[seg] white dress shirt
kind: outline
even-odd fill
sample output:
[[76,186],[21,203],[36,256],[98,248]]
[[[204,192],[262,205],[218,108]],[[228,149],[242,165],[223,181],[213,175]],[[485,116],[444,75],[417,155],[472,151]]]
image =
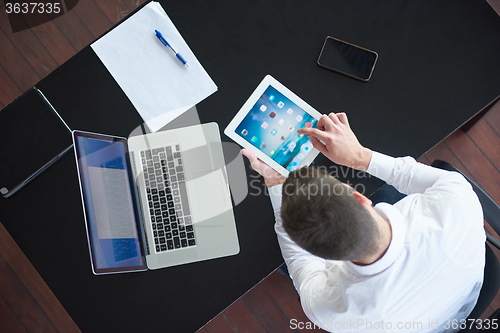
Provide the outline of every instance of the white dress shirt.
[[275,228],[283,255],[295,287],[299,293],[303,309],[310,322],[301,323],[291,320],[291,327],[296,328],[316,326],[331,332],[445,332],[456,331],[461,319],[465,319],[474,307],[482,285],[485,256],[485,236],[483,222],[482,208],[470,185],[460,174],[437,169],[418,163],[411,157],[395,158],[374,152],[367,172],[383,180],[408,196],[395,204],[380,203],[375,206],[376,211],[390,223],[392,231],[391,243],[385,254],[378,261],[366,266],[360,266],[348,261],[327,260],[314,256],[295,244],[288,236],[282,226],[280,213],[281,201],[281,186],[271,187],[269,191],[276,219]]

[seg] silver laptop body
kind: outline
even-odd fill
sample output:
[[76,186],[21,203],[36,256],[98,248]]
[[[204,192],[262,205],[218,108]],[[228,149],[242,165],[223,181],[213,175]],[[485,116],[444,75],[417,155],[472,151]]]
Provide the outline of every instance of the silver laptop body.
[[[128,143],[131,154],[140,201],[149,253],[146,257],[148,268],[153,269],[236,254],[239,252],[239,248],[227,176],[218,125],[213,123],[194,126],[137,136],[129,138]],[[144,170],[144,159],[146,159],[146,170],[148,160],[146,156],[141,157],[141,152],[152,151],[158,149],[160,167],[164,168],[161,161],[167,161],[168,180],[163,171],[160,177],[155,176],[155,185],[159,187],[158,178],[162,178],[163,184],[160,188],[166,188],[165,181],[169,182],[170,188],[174,183],[171,178],[179,177],[176,169],[180,166],[183,174],[183,179],[176,179],[179,186],[171,192],[179,190],[179,195],[173,195],[174,199],[187,199],[187,203],[181,201],[180,205],[183,211],[177,220],[182,219],[182,223],[178,221],[177,226],[184,225],[184,230],[192,224],[194,231],[194,245],[189,246],[171,249],[161,251],[162,244],[155,244],[155,238],[153,224],[154,216],[148,202],[148,188],[152,189],[152,181],[144,177],[146,172],[151,179],[151,174]],[[172,159],[169,152],[165,151],[166,160],[162,159],[162,148],[171,147]],[[181,155],[182,161],[179,166],[176,155]],[[168,163],[174,163],[173,168],[169,167]],[[155,163],[153,154],[153,169]],[[145,183],[149,180],[149,186]],[[180,204],[174,201],[174,205]],[[164,230],[164,234],[170,232]]]

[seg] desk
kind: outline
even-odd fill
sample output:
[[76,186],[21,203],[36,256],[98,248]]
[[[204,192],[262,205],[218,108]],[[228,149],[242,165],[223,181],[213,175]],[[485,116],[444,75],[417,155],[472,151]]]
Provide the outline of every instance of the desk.
[[[500,65],[497,60],[500,49],[500,36],[491,31],[500,31],[500,19],[487,3],[475,0],[453,1],[454,10],[436,1],[319,1],[242,1],[212,2],[189,0],[181,2],[162,1],[162,5],[195,54],[218,86],[220,90],[197,106],[201,122],[217,121],[222,130],[263,77],[269,73],[321,112],[346,111],[355,132],[363,145],[393,155],[410,155],[418,157],[471,117],[500,93]],[[68,155],[10,199],[0,199],[0,219],[83,332],[110,331],[160,331],[191,332],[196,330],[276,268],[282,261],[273,228],[273,219],[268,198],[254,187],[249,187],[250,196],[234,208],[242,252],[236,256],[148,272],[96,277],[91,272],[74,158]],[[87,47],[37,85],[42,90],[72,128],[126,136],[142,121],[124,94],[91,49]],[[379,52],[379,59],[370,83],[363,83],[320,68],[315,63],[323,41],[328,34]],[[320,157],[315,164],[332,166]],[[256,175],[247,169],[249,182]],[[132,291],[125,300],[124,291]]]

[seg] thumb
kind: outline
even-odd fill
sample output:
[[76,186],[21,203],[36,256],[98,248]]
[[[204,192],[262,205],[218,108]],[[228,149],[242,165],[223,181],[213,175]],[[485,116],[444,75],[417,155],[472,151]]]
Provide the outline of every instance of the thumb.
[[242,149],[241,152],[241,154],[248,158],[249,162],[252,163],[252,161],[256,161],[257,159],[256,154],[251,151],[247,149]]
[[257,157],[255,153],[250,150],[246,149],[242,149],[241,151],[242,155],[246,157],[249,161],[250,165],[254,170],[258,171],[258,170],[260,163],[259,164],[260,160]]

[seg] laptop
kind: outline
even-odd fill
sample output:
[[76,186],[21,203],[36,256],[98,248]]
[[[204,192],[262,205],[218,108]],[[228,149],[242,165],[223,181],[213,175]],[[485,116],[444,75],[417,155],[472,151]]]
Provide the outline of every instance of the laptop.
[[238,254],[239,246],[218,124],[210,123],[125,138],[74,130],[73,139],[92,267],[94,274],[106,274],[156,269]]

